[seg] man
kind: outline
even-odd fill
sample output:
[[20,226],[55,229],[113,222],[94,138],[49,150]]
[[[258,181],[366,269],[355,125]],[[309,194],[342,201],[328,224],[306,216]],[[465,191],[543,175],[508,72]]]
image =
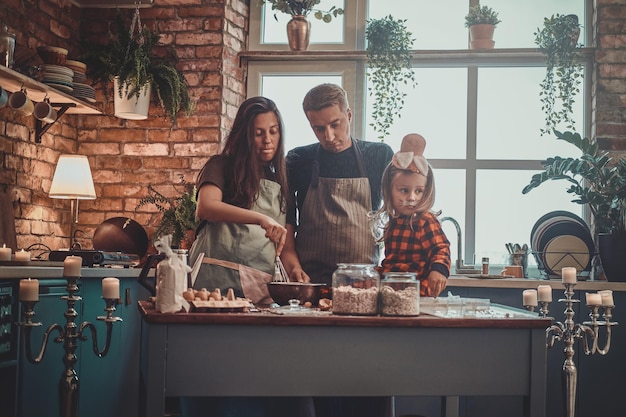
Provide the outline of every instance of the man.
[[287,214],[288,237],[295,231],[295,247],[300,263],[287,261],[292,279],[307,281],[309,277],[312,282],[331,284],[332,274],[338,263],[378,263],[378,249],[369,224],[368,213],[379,208],[381,203],[381,180],[383,171],[393,156],[392,148],[381,142],[369,142],[353,139],[350,132],[352,115],[345,90],[336,84],[321,84],[310,90],[303,99],[303,109],[319,142],[289,150],[286,161],[292,204]]

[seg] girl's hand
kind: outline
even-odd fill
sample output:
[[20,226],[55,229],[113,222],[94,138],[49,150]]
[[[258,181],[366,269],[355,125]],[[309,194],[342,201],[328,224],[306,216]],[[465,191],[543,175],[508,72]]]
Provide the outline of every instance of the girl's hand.
[[259,225],[266,231],[265,236],[269,239],[276,244],[276,255],[280,256],[285,243],[287,233],[287,229],[268,216],[264,216]]
[[431,271],[428,276],[428,295],[434,297],[438,297],[441,292],[445,289],[447,284],[447,280],[444,275],[437,271]]

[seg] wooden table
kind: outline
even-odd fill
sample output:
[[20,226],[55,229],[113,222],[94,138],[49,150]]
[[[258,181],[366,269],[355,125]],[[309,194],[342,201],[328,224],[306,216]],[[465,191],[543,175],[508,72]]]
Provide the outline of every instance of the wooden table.
[[[506,395],[525,397],[526,416],[545,417],[546,365],[545,329],[551,320],[536,317],[503,319],[465,318],[441,318],[425,315],[410,318],[321,315],[278,315],[270,313],[196,313],[163,314],[155,312],[152,302],[140,301],[138,305],[142,315],[140,379],[141,391],[140,416],[163,417],[165,397],[194,396],[436,396],[455,398],[459,396]],[[446,416],[454,415],[458,410],[443,410]]]

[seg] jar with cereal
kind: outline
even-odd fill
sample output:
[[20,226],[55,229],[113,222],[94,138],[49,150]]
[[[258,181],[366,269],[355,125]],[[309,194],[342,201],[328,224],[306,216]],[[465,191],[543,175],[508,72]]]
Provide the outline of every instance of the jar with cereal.
[[380,277],[373,264],[338,264],[338,268],[333,274],[332,281],[333,291],[332,300],[333,298],[332,311],[333,314],[356,315],[378,315],[378,294]]
[[416,274],[407,272],[386,272],[380,286],[381,310],[381,314],[387,316],[415,316],[419,315],[419,300],[420,282],[416,278]]

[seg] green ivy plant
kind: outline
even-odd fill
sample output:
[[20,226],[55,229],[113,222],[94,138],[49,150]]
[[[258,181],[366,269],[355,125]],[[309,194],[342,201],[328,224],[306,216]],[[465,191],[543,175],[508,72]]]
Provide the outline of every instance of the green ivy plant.
[[541,129],[541,134],[550,133],[560,124],[564,123],[567,128],[575,131],[573,117],[573,106],[575,102],[575,96],[579,93],[583,72],[583,67],[579,60],[579,49],[582,45],[577,42],[580,31],[577,15],[563,15],[557,14],[544,19],[543,29],[537,29],[535,36],[535,43],[546,56],[546,75],[540,85],[540,98],[542,105],[542,109],[545,114],[545,127]]
[[502,21],[499,20],[499,14],[489,7],[485,5],[483,6],[478,5],[470,6],[468,14],[465,17],[465,25],[468,29],[471,26],[478,24],[491,24],[495,26]]
[[193,112],[195,105],[190,96],[186,79],[175,67],[176,58],[173,50],[168,58],[162,57],[153,51],[160,41],[160,35],[146,27],[142,27],[132,33],[127,29],[131,26],[125,22],[119,12],[113,24],[115,31],[111,33],[108,44],[96,44],[86,41],[81,43],[84,51],[80,58],[87,64],[89,74],[95,84],[102,84],[105,88],[105,94],[114,77],[119,77],[119,94],[130,98],[134,96],[138,98],[143,87],[147,84],[152,84],[152,89],[165,113],[174,124],[180,111],[188,116]]
[[396,117],[400,117],[407,93],[400,90],[402,85],[410,85],[414,88],[416,84],[415,75],[411,63],[411,49],[414,41],[411,37],[412,33],[407,30],[406,21],[401,19],[396,20],[390,15],[383,18],[367,20],[366,28],[368,75],[370,80],[369,95],[374,97],[373,110],[373,121],[370,125],[378,132],[378,138],[382,140],[389,135],[389,130]]
[[580,158],[564,158],[556,156],[542,162],[545,171],[532,176],[530,183],[523,188],[522,193],[525,194],[549,180],[564,180],[570,183],[567,193],[574,195],[572,202],[579,204],[587,204],[594,219],[596,233],[612,233],[626,230],[626,161],[622,158],[615,162],[608,153],[599,149],[597,143],[593,143],[576,132],[564,132],[554,131],[557,139],[565,141],[573,145],[583,153]]

